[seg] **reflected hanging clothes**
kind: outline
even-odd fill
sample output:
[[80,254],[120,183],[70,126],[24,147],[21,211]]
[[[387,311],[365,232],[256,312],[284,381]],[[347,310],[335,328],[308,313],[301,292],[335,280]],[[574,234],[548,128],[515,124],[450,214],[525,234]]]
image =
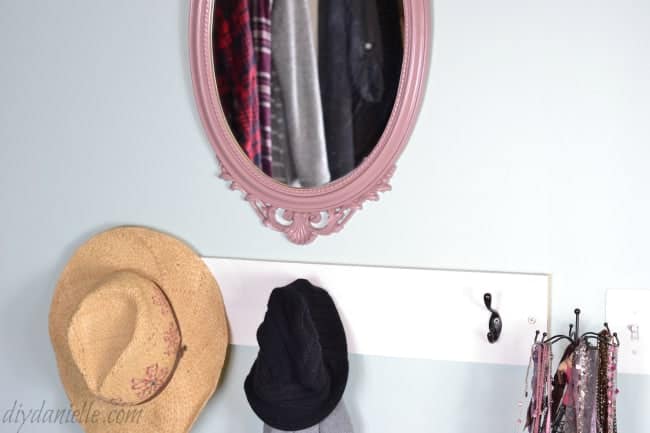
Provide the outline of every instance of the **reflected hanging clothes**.
[[235,138],[250,160],[258,167],[262,168],[262,156],[257,73],[251,26],[251,18],[247,0],[216,0],[214,9],[213,36],[214,64],[219,95],[226,118]]
[[272,15],[272,66],[273,70],[272,107],[273,126],[279,129],[273,132],[273,153],[280,158],[274,166],[273,172],[276,179],[286,179],[291,186],[310,187],[320,186],[330,181],[330,173],[328,165],[318,71],[308,0],[274,0]]
[[403,54],[400,11],[400,0],[329,0],[319,2],[319,69],[329,163],[332,179],[342,177],[351,171],[368,156],[381,137],[392,111],[399,83]]
[[293,186],[300,183],[297,179],[295,167],[289,146],[288,132],[286,127],[284,105],[283,97],[277,76],[277,72],[274,67],[272,70],[272,107],[271,113],[272,127],[272,150],[273,178],[281,183]]
[[249,5],[252,17],[251,24],[257,71],[257,84],[259,103],[259,117],[261,140],[261,169],[266,174],[272,177],[272,157],[271,86],[272,52],[272,0],[250,0]]

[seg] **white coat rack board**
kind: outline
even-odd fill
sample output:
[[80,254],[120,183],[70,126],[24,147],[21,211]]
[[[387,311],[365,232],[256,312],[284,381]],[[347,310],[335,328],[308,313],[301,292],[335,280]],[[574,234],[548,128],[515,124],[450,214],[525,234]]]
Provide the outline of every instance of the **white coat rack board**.
[[[231,333],[231,343],[237,345],[256,346],[256,330],[264,315],[268,298],[273,288],[283,286],[298,278],[305,278],[328,291],[334,299],[343,320],[351,353],[392,357],[519,365],[527,365],[536,329],[544,331],[548,329],[550,276],[540,274],[522,274],[316,264],[213,258],[203,259],[218,281],[224,297]],[[485,293],[492,293],[492,307],[502,316],[503,330],[498,342],[490,344],[486,338],[490,316],[482,298]]]

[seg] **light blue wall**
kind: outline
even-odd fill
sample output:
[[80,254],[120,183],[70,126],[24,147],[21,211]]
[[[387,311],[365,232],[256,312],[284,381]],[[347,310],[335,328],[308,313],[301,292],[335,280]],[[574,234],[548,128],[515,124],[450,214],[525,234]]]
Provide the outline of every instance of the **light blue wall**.
[[[644,0],[605,1],[447,0],[435,2],[435,42],[430,83],[419,124],[399,164],[392,191],[354,217],[342,233],[300,248],[260,225],[252,211],[216,177],[217,167],[195,111],[188,67],[186,1],[41,1],[1,0],[0,5],[0,338],[0,413],[17,400],[36,407],[43,400],[64,408],[67,400],[59,383],[47,332],[47,316],[52,290],[61,268],[75,247],[92,233],[117,224],[141,224],[168,231],[190,242],[202,255],[321,262],[553,273],[553,317],[555,330],[565,330],[575,305],[583,307],[587,327],[598,326],[603,319],[606,287],[649,287],[650,185],[650,3]],[[354,356],[347,399],[359,432],[434,431],[460,433],[513,431],[524,373],[522,368],[416,361]],[[224,383],[197,425],[196,432],[252,432],[261,427],[242,399],[241,382],[254,354],[251,348],[235,347]],[[650,402],[650,377],[621,377],[620,432],[650,432],[650,422],[644,412]],[[70,427],[30,426],[23,432],[68,432]],[[1,433],[17,431],[11,426],[0,424]],[[361,382],[374,391],[359,395]]]

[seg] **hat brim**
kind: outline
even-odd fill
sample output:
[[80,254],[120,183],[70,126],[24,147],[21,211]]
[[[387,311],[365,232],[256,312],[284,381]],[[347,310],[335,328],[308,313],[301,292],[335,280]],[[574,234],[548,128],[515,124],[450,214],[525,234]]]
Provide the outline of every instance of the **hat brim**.
[[[122,433],[127,430],[132,433],[176,433],[188,431],[215,390],[224,364],[228,345],[228,327],[223,299],[217,283],[201,259],[184,243],[166,234],[140,227],[119,227],[96,235],[78,249],[63,271],[55,290],[49,316],[49,330],[62,383],[74,409],[91,408],[96,417],[80,416],[77,420],[87,433]],[[132,270],[150,279],[160,286],[168,298],[178,321],[185,350],[171,379],[159,395],[144,404],[128,407],[111,404],[96,397],[88,388],[73,359],[67,340],[67,331],[71,318],[81,302],[93,289],[97,283],[111,273],[120,270]],[[117,422],[116,414],[131,409],[138,409],[137,423],[133,418],[128,425]],[[108,418],[113,415],[112,423]]]
[[318,424],[332,413],[341,400],[347,383],[348,371],[348,365],[347,360],[339,362],[342,365],[330,369],[338,372],[333,377],[329,394],[326,400],[322,402],[319,406],[311,409],[303,408],[297,409],[294,405],[287,406],[283,406],[277,402],[271,403],[259,398],[253,390],[252,382],[254,381],[255,362],[250,373],[247,377],[244,385],[248,401],[255,414],[265,423],[281,431],[288,431],[303,430]]
[[[293,433],[353,433],[353,427],[347,410],[342,399],[330,415],[329,415],[322,421],[320,423],[302,430],[294,431]],[[263,433],[286,433],[286,431],[277,429],[266,424],[264,424]]]

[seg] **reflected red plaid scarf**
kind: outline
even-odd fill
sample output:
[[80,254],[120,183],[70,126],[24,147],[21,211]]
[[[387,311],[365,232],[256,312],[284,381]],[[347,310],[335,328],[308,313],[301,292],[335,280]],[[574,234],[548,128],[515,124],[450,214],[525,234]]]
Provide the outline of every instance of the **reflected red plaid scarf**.
[[217,0],[215,4],[213,30],[213,40],[214,62],[218,90],[224,113],[235,137],[246,154],[256,166],[262,168],[262,157],[258,89],[258,77],[254,53],[250,14],[247,0]]

